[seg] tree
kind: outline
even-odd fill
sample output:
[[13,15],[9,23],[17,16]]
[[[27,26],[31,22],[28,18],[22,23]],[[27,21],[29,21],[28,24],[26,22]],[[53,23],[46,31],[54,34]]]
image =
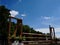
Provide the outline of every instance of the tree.
[[8,18],[10,14],[9,11],[11,10],[9,10],[4,6],[0,6],[0,29],[2,32],[0,33],[6,34],[4,33],[7,29],[7,26]]
[[23,32],[29,33],[30,31],[30,27],[27,25],[23,25]]
[[42,32],[36,31],[28,25],[23,25],[23,32],[29,33],[33,33],[42,34]]
[[[8,34],[8,30],[7,26],[8,22],[8,18],[10,14],[9,11],[11,11],[4,6],[0,6],[0,35],[2,39],[2,40],[6,40],[8,35],[7,32]],[[2,43],[2,45],[3,45],[3,44]]]

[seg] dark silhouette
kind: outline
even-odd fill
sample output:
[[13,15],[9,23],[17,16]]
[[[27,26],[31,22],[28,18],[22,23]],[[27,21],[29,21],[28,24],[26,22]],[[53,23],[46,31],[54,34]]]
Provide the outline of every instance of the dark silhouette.
[[0,44],[4,45],[8,45],[7,44],[8,39],[7,41],[8,37],[7,39],[8,33],[7,25],[8,23],[8,18],[10,14],[9,11],[11,11],[4,6],[0,6],[0,40],[3,42]]

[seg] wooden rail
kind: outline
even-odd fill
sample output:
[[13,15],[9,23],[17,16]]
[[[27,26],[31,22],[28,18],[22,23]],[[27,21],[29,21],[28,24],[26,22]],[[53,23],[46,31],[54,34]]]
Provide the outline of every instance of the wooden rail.
[[50,44],[51,40],[45,41],[47,40],[41,40],[39,41],[21,41],[24,43],[25,42],[29,43],[30,42],[38,42],[45,43],[43,42],[48,43],[49,42]]
[[32,35],[43,36],[47,36],[48,38],[49,35],[40,34],[32,33],[24,33],[22,34],[28,35]]
[[51,40],[50,37],[46,38],[42,37],[23,37],[26,39],[37,40]]

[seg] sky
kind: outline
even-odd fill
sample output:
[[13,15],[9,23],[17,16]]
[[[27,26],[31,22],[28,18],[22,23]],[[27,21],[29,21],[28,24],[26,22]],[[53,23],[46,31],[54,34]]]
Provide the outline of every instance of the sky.
[[48,33],[49,31],[49,25],[53,26],[55,28],[56,36],[59,37],[60,37],[60,0],[0,0],[0,5],[5,5],[8,9],[12,10],[10,12],[13,17],[22,18],[23,20],[23,24],[26,25],[30,25],[28,26],[32,27],[37,31],[43,32],[44,33]]

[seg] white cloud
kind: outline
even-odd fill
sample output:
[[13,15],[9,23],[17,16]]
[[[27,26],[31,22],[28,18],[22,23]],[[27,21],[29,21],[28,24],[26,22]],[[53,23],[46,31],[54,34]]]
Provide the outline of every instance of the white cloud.
[[45,33],[49,33],[49,28],[39,28],[41,29],[36,29],[34,30],[39,31]]
[[50,19],[52,17],[44,17],[44,19]]
[[27,15],[25,14],[21,14],[22,19],[25,19],[23,18]]
[[19,12],[14,10],[11,10],[10,13],[12,17],[14,17],[19,14]]
[[52,25],[57,26],[59,24],[55,23],[60,20],[58,17],[50,16],[41,16],[41,24],[46,25]]
[[21,14],[21,16],[25,17],[27,15],[25,14]]
[[42,18],[48,20],[52,18],[48,16],[41,16]]
[[[36,29],[34,30],[39,31],[45,33],[49,33],[49,28],[39,28],[41,29]],[[56,37],[58,37],[59,39],[60,35],[60,28],[55,28]]]

